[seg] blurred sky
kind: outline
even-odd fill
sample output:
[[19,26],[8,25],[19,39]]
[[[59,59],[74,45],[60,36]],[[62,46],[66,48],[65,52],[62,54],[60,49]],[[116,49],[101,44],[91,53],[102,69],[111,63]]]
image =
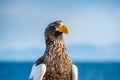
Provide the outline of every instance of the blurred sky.
[[64,35],[64,37],[67,47],[69,54],[73,60],[86,61],[120,61],[120,8],[120,1],[118,0],[58,0],[6,0],[0,0],[0,56],[0,60],[14,60],[19,61],[34,60],[38,58],[42,55],[43,55],[45,47],[44,40],[44,30],[47,26],[50,23],[56,20],[62,20],[65,24],[69,26],[70,31],[70,35]]

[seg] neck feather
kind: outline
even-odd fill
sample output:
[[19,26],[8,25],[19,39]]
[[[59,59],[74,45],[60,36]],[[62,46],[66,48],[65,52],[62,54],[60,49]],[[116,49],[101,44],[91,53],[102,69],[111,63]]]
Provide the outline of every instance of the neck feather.
[[66,47],[62,36],[55,38],[47,38],[46,41],[46,47],[45,54],[43,55],[50,54],[56,54],[56,55],[60,53],[63,54],[68,53],[66,51]]

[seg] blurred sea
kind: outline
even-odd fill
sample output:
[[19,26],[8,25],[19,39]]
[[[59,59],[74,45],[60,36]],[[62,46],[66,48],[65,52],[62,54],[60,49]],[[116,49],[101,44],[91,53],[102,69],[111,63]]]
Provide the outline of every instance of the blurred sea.
[[[88,62],[90,63],[84,62],[86,63],[81,62],[83,63],[79,62],[75,62],[76,66],[77,65],[79,69],[79,80],[120,80],[120,63],[92,63]],[[0,80],[28,80],[31,69],[31,68],[33,64],[32,62],[0,62]]]

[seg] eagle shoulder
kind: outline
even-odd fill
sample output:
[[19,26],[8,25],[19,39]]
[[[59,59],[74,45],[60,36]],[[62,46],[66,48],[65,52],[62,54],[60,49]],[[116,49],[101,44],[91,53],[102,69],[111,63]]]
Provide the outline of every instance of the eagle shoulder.
[[72,64],[72,80],[78,80],[78,69],[76,65]]
[[42,80],[43,77],[46,71],[46,65],[44,64],[40,64],[38,65],[34,64],[31,71],[29,79],[32,80]]

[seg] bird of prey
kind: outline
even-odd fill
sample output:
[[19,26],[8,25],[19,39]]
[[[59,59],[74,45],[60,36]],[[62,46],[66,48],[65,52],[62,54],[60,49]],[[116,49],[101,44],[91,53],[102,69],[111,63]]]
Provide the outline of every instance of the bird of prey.
[[50,23],[46,29],[45,30],[44,34],[45,38],[46,48],[43,56],[38,59],[34,64],[31,71],[30,76],[30,80],[78,80],[78,71],[77,66],[72,63],[72,61],[68,55],[67,52],[64,40],[63,39],[63,33],[69,34],[67,33],[69,33],[69,29],[68,28],[61,20],[57,20],[57,21]]

